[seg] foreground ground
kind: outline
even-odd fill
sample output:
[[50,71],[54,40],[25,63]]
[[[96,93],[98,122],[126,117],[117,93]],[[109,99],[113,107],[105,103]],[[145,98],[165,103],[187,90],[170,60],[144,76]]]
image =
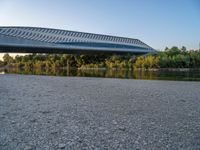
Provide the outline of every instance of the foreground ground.
[[119,79],[91,78],[65,77],[30,76],[16,75],[0,75],[0,149],[4,150],[17,149],[34,149],[40,150],[51,149],[200,149],[200,82],[195,82],[156,81],[131,80]]

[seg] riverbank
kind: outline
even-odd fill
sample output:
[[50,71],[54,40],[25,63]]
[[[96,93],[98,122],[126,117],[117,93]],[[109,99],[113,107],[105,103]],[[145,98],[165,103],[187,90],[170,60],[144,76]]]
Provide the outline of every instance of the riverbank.
[[157,80],[164,80],[185,81],[200,81],[200,70],[198,69],[185,69],[181,68],[180,70],[173,69],[175,70],[168,69],[152,70],[148,70],[140,69],[142,70],[137,69],[133,70],[127,69],[109,69],[103,68],[99,69],[93,68],[82,69],[72,68],[65,68],[49,69],[51,68],[45,69],[34,69],[36,68],[31,69],[25,68],[27,69],[17,68],[13,67],[15,68],[8,68],[1,70],[0,71],[1,74],[13,74],[34,75],[38,75],[59,76],[63,76],[84,77],[91,77],[112,78],[121,78],[128,79]]
[[[178,71],[196,71],[196,70],[200,71],[200,68],[148,68],[150,69],[138,68],[131,69],[127,68],[113,68],[109,70],[129,70],[142,71],[173,71],[177,72]],[[84,68],[78,68],[76,69],[83,70],[108,70],[110,69],[108,68],[86,68],[82,67]]]
[[33,68],[18,67],[6,66],[2,66],[4,67],[0,67],[0,71],[2,71],[6,69],[12,69],[10,70],[14,69],[29,70],[39,70],[37,69],[44,70],[127,70],[144,71],[194,71],[198,70],[199,72],[200,68],[150,68],[146,69],[142,68],[132,68],[134,69],[126,68],[108,68],[104,67],[96,68],[80,67],[81,68],[73,67],[64,67],[50,68],[52,67],[48,68],[44,67],[45,68],[37,68],[31,67]]
[[199,139],[200,127],[200,113],[199,109],[200,103],[200,84],[196,82],[155,81],[139,80],[130,80],[97,78],[61,77],[38,76],[9,75],[0,75],[0,133],[0,149],[62,149],[143,149],[200,149]]
[[13,58],[7,54],[4,55],[3,60],[4,60],[1,64],[7,65],[12,67],[27,68],[44,68],[48,69],[65,68],[75,67],[76,68],[107,68],[111,69],[115,68],[120,69],[126,68],[131,70],[135,69],[139,69],[141,68],[145,70],[156,70],[162,68],[178,68],[176,69],[183,68],[200,68],[200,50],[191,50],[187,51],[185,47],[179,48],[174,46],[170,49],[165,49],[165,51],[160,52],[155,55],[151,55],[151,54],[143,56],[139,56],[128,54],[121,55],[111,54],[94,55],[84,54],[35,54],[23,56],[17,56]]

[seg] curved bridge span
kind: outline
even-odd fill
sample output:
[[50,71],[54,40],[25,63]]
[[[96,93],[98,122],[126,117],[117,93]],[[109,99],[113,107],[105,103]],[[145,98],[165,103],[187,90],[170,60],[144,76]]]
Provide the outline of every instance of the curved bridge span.
[[156,53],[156,51],[152,48],[138,39],[134,39],[114,36],[97,34],[80,32],[64,30],[44,28],[32,27],[0,27],[0,52],[3,53],[33,53],[126,53],[141,54]]

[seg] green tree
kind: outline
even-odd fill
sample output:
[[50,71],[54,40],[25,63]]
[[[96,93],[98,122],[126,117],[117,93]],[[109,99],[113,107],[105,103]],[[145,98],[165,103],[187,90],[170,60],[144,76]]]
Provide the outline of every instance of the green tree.
[[166,54],[169,56],[172,56],[177,55],[181,53],[181,50],[177,47],[175,46],[170,49],[166,50]]
[[182,52],[186,52],[186,50],[187,50],[185,46],[182,46],[181,51]]
[[13,56],[12,58],[9,54],[5,54],[3,57],[3,60],[6,66],[7,65],[13,63],[14,61]]

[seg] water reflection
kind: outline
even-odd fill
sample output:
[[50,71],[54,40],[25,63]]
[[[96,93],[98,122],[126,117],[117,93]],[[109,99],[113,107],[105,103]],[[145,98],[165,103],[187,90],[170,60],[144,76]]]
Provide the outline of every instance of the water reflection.
[[23,69],[16,68],[12,69],[5,69],[0,73],[11,74],[18,74],[37,75],[42,75],[61,76],[70,76],[89,77],[96,77],[115,78],[135,79],[155,80],[175,80],[194,81],[200,81],[200,72],[199,70],[187,71],[141,71],[125,70],[127,69],[121,70],[117,70],[97,69],[86,69],[82,70],[76,69]]

